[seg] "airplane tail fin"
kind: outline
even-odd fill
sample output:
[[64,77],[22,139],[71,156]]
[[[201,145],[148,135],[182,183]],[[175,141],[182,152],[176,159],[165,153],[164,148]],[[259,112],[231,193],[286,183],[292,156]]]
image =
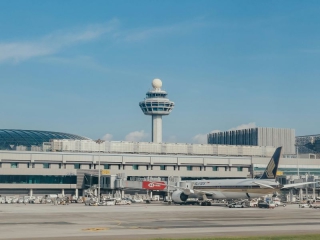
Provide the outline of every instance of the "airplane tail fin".
[[279,162],[281,155],[282,147],[278,147],[275,151],[268,165],[260,179],[274,179],[276,178]]

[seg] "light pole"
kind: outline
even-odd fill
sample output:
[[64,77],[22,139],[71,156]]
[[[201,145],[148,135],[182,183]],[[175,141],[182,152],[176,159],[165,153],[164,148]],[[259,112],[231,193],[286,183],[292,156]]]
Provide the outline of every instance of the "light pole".
[[99,170],[98,175],[98,203],[100,203],[100,179],[101,175],[100,164],[100,145],[103,141],[100,139],[99,139],[95,142],[97,143],[99,147],[98,152],[98,169],[99,167],[98,172]]

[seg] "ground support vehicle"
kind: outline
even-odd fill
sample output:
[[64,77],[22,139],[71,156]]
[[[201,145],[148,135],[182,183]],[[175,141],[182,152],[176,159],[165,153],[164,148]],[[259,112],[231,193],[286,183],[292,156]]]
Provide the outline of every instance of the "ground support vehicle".
[[250,207],[258,207],[258,201],[254,199],[250,201],[249,204]]
[[196,198],[189,198],[184,202],[178,204],[183,205],[196,205],[207,206],[207,204],[209,202],[210,202],[210,204],[208,206],[212,205],[211,204],[211,202],[212,201],[200,201]]
[[129,201],[121,199],[117,199],[115,202],[116,205],[130,205],[131,203],[131,201]]
[[131,200],[133,204],[134,203],[143,203],[143,199],[135,198]]
[[300,204],[299,203],[299,208],[309,208],[310,206],[310,204],[304,203]]
[[316,208],[320,209],[320,203],[318,202],[314,202],[310,204],[309,207],[312,208]]
[[114,199],[105,199],[99,203],[99,206],[111,206],[116,205],[116,200]]
[[76,196],[77,195],[72,195],[70,198],[70,202],[73,203],[77,203],[78,199]]
[[234,202],[230,204],[227,206],[230,208],[244,208],[245,207],[245,203],[243,202]]
[[282,202],[275,202],[275,207],[280,207],[278,206],[286,207],[286,204]]
[[204,200],[198,201],[198,205],[203,206],[212,206],[213,202],[211,199],[206,199],[208,200]]
[[261,208],[265,208],[274,209],[275,208],[275,204],[271,201],[267,202],[261,201],[258,203],[258,207]]

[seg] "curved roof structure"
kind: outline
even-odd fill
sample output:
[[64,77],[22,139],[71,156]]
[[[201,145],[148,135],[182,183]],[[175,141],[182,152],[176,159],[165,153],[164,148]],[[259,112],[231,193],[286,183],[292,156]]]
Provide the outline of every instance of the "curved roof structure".
[[28,130],[3,129],[0,129],[0,150],[14,150],[16,146],[24,146],[28,148],[32,146],[41,146],[45,142],[50,142],[51,139],[63,139],[84,140],[88,140],[88,138],[72,134],[57,132],[48,131]]

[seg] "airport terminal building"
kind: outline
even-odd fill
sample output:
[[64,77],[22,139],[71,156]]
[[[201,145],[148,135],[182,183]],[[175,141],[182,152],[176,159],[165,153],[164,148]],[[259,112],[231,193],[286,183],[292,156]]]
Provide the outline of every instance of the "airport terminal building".
[[[271,147],[192,144],[150,143],[118,142],[102,142],[98,143],[87,138],[76,135],[51,132],[17,130],[10,130],[16,134],[8,134],[8,130],[4,131],[0,130],[2,142],[3,148],[8,148],[0,151],[0,194],[6,195],[11,194],[34,195],[55,194],[60,193],[81,195],[83,190],[97,183],[98,170],[101,169],[103,186],[102,193],[125,187],[121,185],[115,186],[110,181],[110,176],[125,176],[125,180],[145,179],[149,177],[158,178],[165,181],[171,176],[179,177],[183,180],[229,178],[245,178],[253,176],[266,166],[275,148]],[[300,161],[300,171],[305,170],[320,176],[320,164],[317,159],[282,158],[279,167],[284,174],[294,174]],[[62,139],[67,135],[70,139]],[[31,135],[36,132],[36,136]],[[59,135],[61,139],[56,139]]]
[[277,147],[282,146],[283,148],[282,154],[287,155],[292,155],[296,154],[295,145],[295,129],[270,128],[261,127],[252,128],[239,130],[235,130],[222,132],[210,133],[208,135],[208,144],[215,144],[238,145],[263,146],[272,146]]
[[297,154],[299,154],[299,156],[303,156],[309,158],[320,158],[320,134],[314,134],[316,135],[297,136],[296,139]]
[[[169,179],[191,180],[200,179],[244,178],[253,177],[257,174],[261,173],[268,163],[276,147],[283,146],[283,153],[287,157],[295,153],[294,144],[294,129],[257,128],[208,134],[208,144],[162,143],[162,117],[170,114],[175,104],[167,98],[167,93],[161,89],[163,82],[159,79],[154,79],[152,83],[153,89],[147,92],[145,99],[139,103],[143,113],[152,116],[151,128],[152,132],[152,142],[134,142],[94,141],[88,138],[78,135],[60,132],[29,130],[0,129],[0,195],[24,195],[69,194],[82,195],[84,190],[98,183],[98,176],[101,172],[101,187],[103,193],[125,189],[129,180],[140,181],[151,178],[169,182]],[[279,167],[284,175],[292,175],[296,173],[295,169],[299,166],[301,172],[308,172],[320,176],[320,162],[316,159],[282,158]]]

